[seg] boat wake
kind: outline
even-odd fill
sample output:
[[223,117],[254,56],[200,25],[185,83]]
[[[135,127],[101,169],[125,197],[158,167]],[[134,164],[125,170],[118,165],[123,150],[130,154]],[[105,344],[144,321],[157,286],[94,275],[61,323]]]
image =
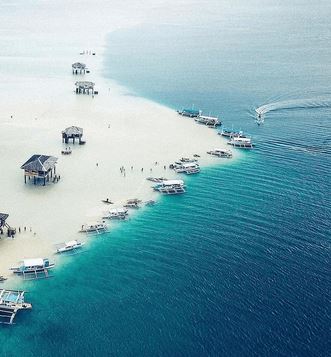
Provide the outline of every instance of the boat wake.
[[258,116],[264,115],[272,111],[289,110],[299,109],[322,108],[331,108],[331,95],[326,96],[322,96],[305,99],[296,99],[280,101],[275,102],[266,104],[254,109]]

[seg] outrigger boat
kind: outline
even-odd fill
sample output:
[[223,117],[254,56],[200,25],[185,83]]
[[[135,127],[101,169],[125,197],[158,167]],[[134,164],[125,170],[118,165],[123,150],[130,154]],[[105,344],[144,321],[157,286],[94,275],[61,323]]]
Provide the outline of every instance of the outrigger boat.
[[183,163],[179,165],[177,164],[174,165],[174,170],[176,173],[195,174],[199,173],[201,171],[198,163],[194,162],[189,162],[191,163]]
[[5,281],[8,279],[6,278],[5,277],[1,275],[0,278],[0,283]]
[[25,302],[24,297],[25,292],[20,290],[10,290],[0,289],[0,324],[13,324],[14,319],[16,315],[19,310],[25,310],[32,309],[32,305]]
[[208,116],[202,115],[198,115],[194,120],[198,123],[206,125],[211,127],[215,127],[221,125],[222,125],[222,123],[219,119],[218,117]]
[[26,259],[20,262],[20,266],[12,268],[9,269],[13,271],[13,273],[22,276],[24,280],[28,280],[44,278],[48,278],[49,276],[48,270],[54,268],[55,264],[50,262],[48,258],[35,258],[33,259]]
[[145,206],[154,206],[156,203],[157,202],[153,200],[149,200],[145,202]]
[[244,149],[253,149],[254,146],[252,142],[251,143],[251,138],[244,136],[240,136],[236,137],[232,137],[228,144],[233,146],[234,147]]
[[107,213],[103,218],[106,219],[116,219],[123,220],[127,218],[128,214],[128,210],[123,207],[121,208],[113,209],[108,212]]
[[[180,159],[180,162],[187,163],[191,163],[199,161],[195,158],[191,159],[193,158],[189,158],[183,157]],[[198,157],[200,157],[199,155]]]
[[221,132],[218,133],[218,135],[219,135],[230,138],[234,136],[239,136],[243,135],[243,132],[241,131],[237,131],[233,129],[230,129],[222,128]]
[[76,240],[72,240],[72,241],[65,242],[58,245],[58,247],[56,251],[56,254],[60,254],[70,252],[72,253],[73,252],[80,248],[82,248],[85,244],[85,242],[80,242]]
[[185,193],[185,185],[183,180],[167,180],[160,183],[158,184],[153,187],[154,190],[163,194],[169,195],[180,194]]
[[85,233],[102,233],[106,231],[107,231],[107,226],[104,221],[103,222],[99,222],[88,224],[82,225],[81,230],[78,232]]
[[162,177],[158,178],[154,177],[149,177],[147,178],[146,179],[146,180],[154,182],[161,182],[163,181],[168,179]]
[[110,200],[109,199],[109,198],[106,199],[101,201],[104,203],[107,204],[112,204],[114,203]]
[[208,151],[207,154],[211,154],[210,155],[222,158],[232,158],[233,154],[232,154],[231,150],[215,149],[214,150]]
[[192,108],[193,109],[187,109],[177,110],[177,113],[180,115],[193,118],[193,117],[197,117],[202,114],[202,111],[200,110],[196,110]]
[[136,198],[135,199],[131,199],[127,200],[127,203],[123,206],[126,208],[132,208],[137,209],[141,207],[139,205],[142,201]]

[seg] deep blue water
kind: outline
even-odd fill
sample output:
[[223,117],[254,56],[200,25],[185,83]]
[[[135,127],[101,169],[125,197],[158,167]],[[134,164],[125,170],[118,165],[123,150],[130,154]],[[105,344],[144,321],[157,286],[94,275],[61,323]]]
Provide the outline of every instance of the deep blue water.
[[[188,193],[179,197],[164,197],[158,206],[147,209],[130,222],[120,225],[108,235],[94,239],[87,252],[68,259],[66,264],[56,270],[56,278],[25,285],[35,310],[18,316],[18,325],[0,330],[2,355],[47,356],[324,356],[330,355],[330,238],[331,200],[330,196],[331,168],[331,111],[328,105],[330,81],[331,30],[329,20],[331,7],[327,2],[316,5],[303,1],[284,5],[265,3],[260,6],[233,8],[235,16],[217,21],[217,11],[212,23],[162,25],[148,24],[129,30],[122,30],[110,35],[105,66],[105,75],[129,87],[133,93],[146,96],[174,108],[195,104],[208,112],[221,115],[226,125],[239,127],[249,132],[256,142],[256,148],[231,165],[209,167],[197,176],[187,179]],[[254,123],[254,108],[264,104],[277,102],[265,116],[265,124],[259,127]]]

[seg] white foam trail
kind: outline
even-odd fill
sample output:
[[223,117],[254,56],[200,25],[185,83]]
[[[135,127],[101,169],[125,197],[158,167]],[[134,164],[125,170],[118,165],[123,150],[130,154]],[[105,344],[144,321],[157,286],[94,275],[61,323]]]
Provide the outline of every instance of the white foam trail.
[[297,109],[320,108],[326,108],[331,107],[331,96],[321,96],[317,97],[307,99],[307,98],[280,101],[263,105],[255,109],[255,112],[262,115],[272,111],[284,110],[293,109]]

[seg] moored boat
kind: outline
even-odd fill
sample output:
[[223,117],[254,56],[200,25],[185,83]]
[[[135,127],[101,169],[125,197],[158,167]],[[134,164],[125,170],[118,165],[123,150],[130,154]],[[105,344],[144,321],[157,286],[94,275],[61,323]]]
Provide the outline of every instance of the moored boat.
[[189,162],[187,163],[175,164],[174,166],[174,170],[176,173],[195,174],[201,172],[199,164],[195,162]]
[[32,309],[32,304],[25,302],[24,296],[25,292],[20,290],[14,290],[0,289],[0,324],[13,324],[14,319],[16,315],[19,310],[23,310]]
[[185,185],[183,180],[167,180],[158,184],[153,187],[154,190],[163,194],[169,195],[180,194],[185,193]]
[[228,143],[228,144],[233,146],[234,147],[244,149],[253,149],[254,146],[252,142],[250,137],[244,136],[237,136],[232,137]]
[[48,270],[54,268],[55,264],[50,262],[48,258],[35,258],[31,259],[26,259],[20,262],[20,265],[17,267],[10,268],[14,274],[21,275],[24,279],[27,278],[36,279],[40,278],[40,277],[39,273],[45,275],[41,277],[48,277]]
[[202,114],[202,112],[201,110],[189,109],[183,109],[181,110],[177,110],[177,113],[180,115],[193,118],[193,117],[197,117]]
[[83,247],[85,244],[85,242],[80,242],[76,240],[72,240],[72,241],[65,242],[59,245],[59,246],[56,251],[57,254],[63,254],[61,253],[71,252]]
[[243,135],[243,132],[239,130],[238,132],[238,130],[222,128],[221,132],[218,133],[218,135],[222,135],[221,136],[230,138],[234,136],[239,136]]
[[128,202],[123,206],[126,208],[132,208],[136,209],[140,208],[140,203],[143,202],[139,199],[135,198],[134,199],[130,199],[126,201]]
[[232,158],[233,154],[232,154],[231,150],[217,149],[213,149],[215,150],[208,151],[207,154],[209,154],[213,156],[224,158]]
[[219,119],[218,117],[208,116],[202,115],[198,115],[194,120],[198,123],[206,125],[211,127],[215,127],[221,125],[222,123]]
[[109,211],[107,213],[103,218],[108,219],[117,219],[121,220],[126,219],[128,215],[128,211],[126,208],[122,207],[120,208],[116,208]]
[[102,233],[108,230],[107,226],[104,221],[100,222],[99,222],[87,224],[82,225],[81,230],[78,232],[85,233]]

